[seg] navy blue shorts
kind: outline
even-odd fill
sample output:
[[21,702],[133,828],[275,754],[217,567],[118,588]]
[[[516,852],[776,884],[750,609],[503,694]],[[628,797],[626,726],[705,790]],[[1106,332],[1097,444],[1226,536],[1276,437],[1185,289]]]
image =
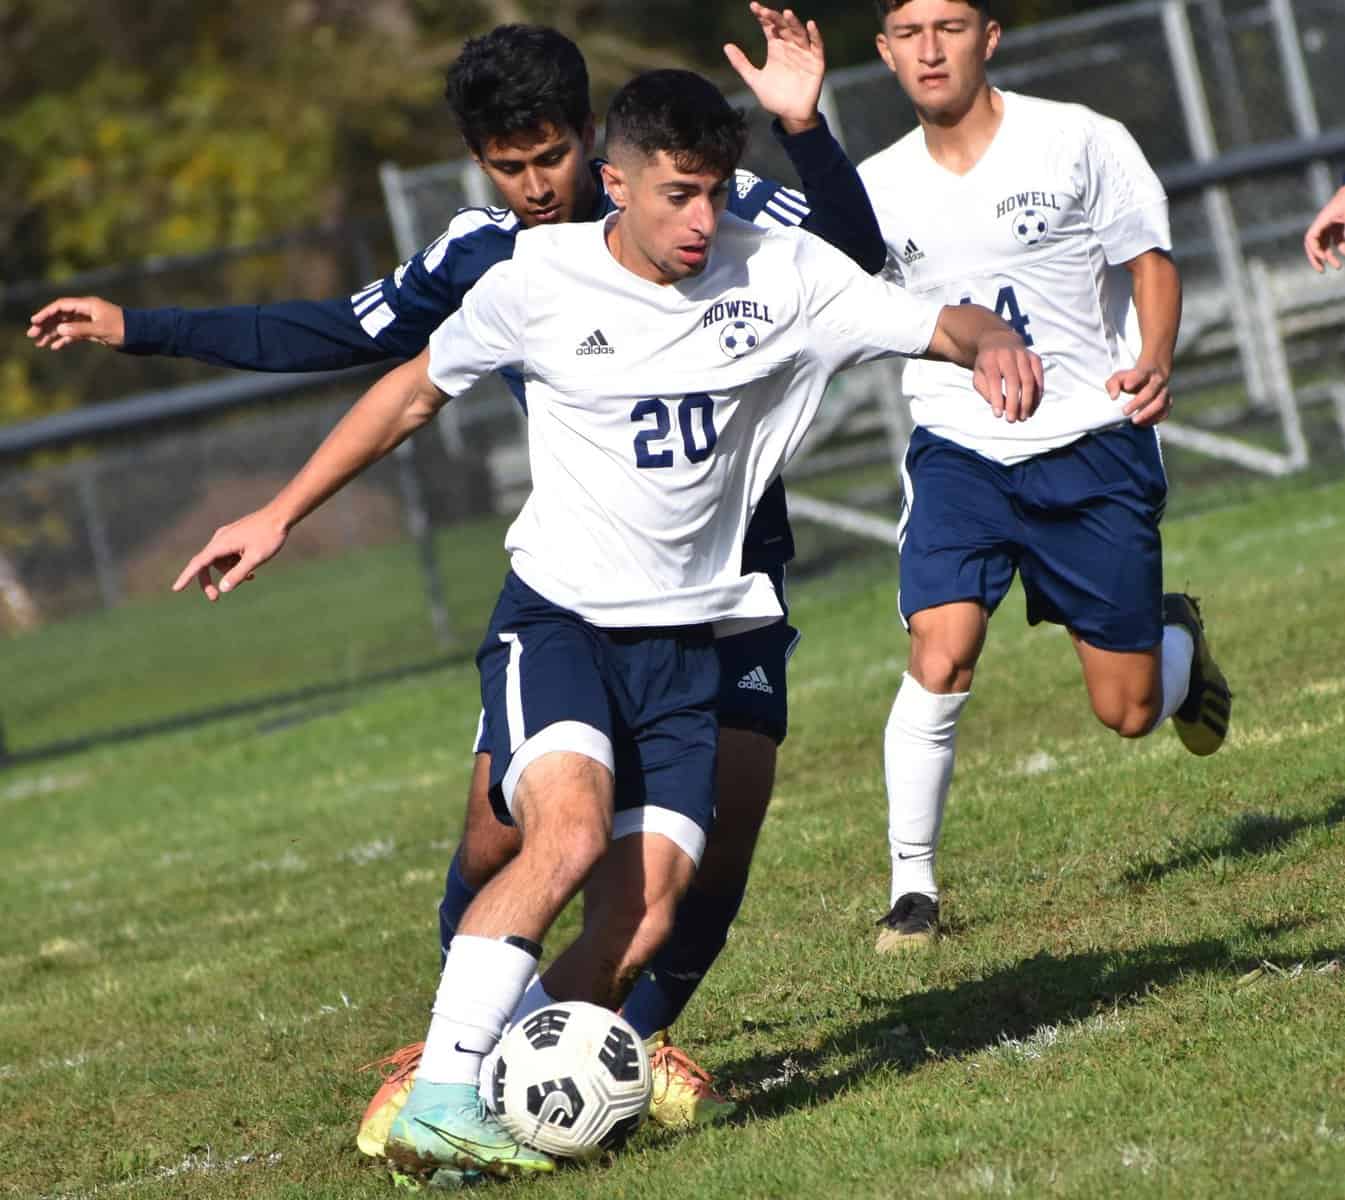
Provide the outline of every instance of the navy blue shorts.
[[510,572],[477,657],[484,713],[480,748],[491,753],[491,799],[498,818],[509,824],[516,782],[529,764],[550,751],[578,752],[606,765],[615,776],[614,838],[638,832],[664,833],[698,863],[714,816],[719,667],[710,625],[652,629],[600,629],[536,593]]
[[[747,632],[719,639],[716,643],[721,679],[718,703],[718,722],[723,727],[765,734],[778,745],[784,741],[788,728],[787,663],[802,635],[786,619]],[[781,564],[768,572],[783,609],[788,613],[784,584],[785,568]]]
[[1159,525],[1166,501],[1167,483],[1155,430],[1126,424],[1090,434],[1063,448],[1007,467],[919,428],[912,436],[903,468],[905,495],[901,520],[899,608],[904,623],[922,609],[959,601],[977,601],[993,612],[1008,591],[1015,571],[1023,578],[1029,624],[1046,621],[1066,626],[1090,645],[1109,651],[1147,651],[1161,641],[1162,558]]
[[[783,619],[768,626],[716,640],[715,647],[720,663],[720,687],[717,708],[719,726],[764,734],[779,745],[786,739],[788,724],[787,664],[801,637],[797,629]],[[768,571],[782,606],[787,611],[783,565]],[[483,711],[478,724],[474,746],[474,753],[490,752]]]

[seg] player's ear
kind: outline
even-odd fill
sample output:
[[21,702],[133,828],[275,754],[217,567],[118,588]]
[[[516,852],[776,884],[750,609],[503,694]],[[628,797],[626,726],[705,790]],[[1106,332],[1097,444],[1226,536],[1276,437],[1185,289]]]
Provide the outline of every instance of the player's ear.
[[995,53],[1002,34],[1002,26],[996,21],[992,19],[987,19],[986,28],[986,48],[984,57],[985,61],[989,61]]
[[596,125],[594,116],[590,113],[581,131],[581,142],[585,159],[592,158],[596,137]]
[[874,39],[879,56],[890,71],[895,72],[896,68],[894,64],[890,47],[885,32],[879,32]]
[[627,182],[621,169],[609,161],[604,163],[601,168],[602,177],[604,188],[616,207],[620,210],[624,210],[628,204]]

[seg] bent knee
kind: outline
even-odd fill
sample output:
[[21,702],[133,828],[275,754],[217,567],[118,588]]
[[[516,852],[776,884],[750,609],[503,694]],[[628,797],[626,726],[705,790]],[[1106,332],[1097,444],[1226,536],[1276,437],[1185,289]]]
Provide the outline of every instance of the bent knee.
[[1143,737],[1152,730],[1159,713],[1159,704],[1155,701],[1120,698],[1095,700],[1093,705],[1095,714],[1101,723],[1123,738],[1132,739]]
[[910,673],[925,690],[933,694],[942,695],[965,692],[970,690],[974,673],[974,665],[959,662],[956,658],[934,654],[924,656],[918,661],[912,660]]

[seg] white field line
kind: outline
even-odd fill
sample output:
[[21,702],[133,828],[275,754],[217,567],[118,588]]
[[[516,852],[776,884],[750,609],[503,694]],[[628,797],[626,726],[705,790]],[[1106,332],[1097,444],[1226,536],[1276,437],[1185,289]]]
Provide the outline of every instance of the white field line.
[[[1341,521],[1336,515],[1329,513],[1317,517],[1259,527],[1254,531],[1219,543],[1219,559],[1237,559],[1250,549],[1267,544],[1283,545],[1286,540],[1293,537],[1308,539],[1337,526]],[[1165,547],[1164,560],[1171,565],[1208,558],[1208,552],[1169,551]]]
[[990,1055],[1021,1062],[1041,1060],[1048,1051],[1088,1036],[1124,1031],[1125,1022],[1116,1014],[1099,1014],[1084,1021],[1040,1026],[1022,1039],[1001,1035],[998,1044],[990,1049]]
[[1158,1164],[1158,1156],[1152,1148],[1132,1143],[1124,1143],[1119,1148],[1121,1162],[1122,1166],[1128,1169],[1138,1170],[1142,1175],[1147,1176],[1153,1171]]
[[954,1185],[957,1192],[970,1192],[975,1195],[1010,1196],[1015,1194],[1017,1188],[1011,1166],[999,1167],[992,1165],[978,1165],[968,1169]]
[[25,800],[37,796],[46,796],[73,789],[87,782],[91,776],[86,772],[64,775],[40,775],[16,780],[0,790],[0,802]]
[[96,1186],[86,1191],[44,1194],[39,1200],[90,1200],[94,1197],[130,1191],[133,1193],[142,1187],[190,1175],[229,1173],[248,1166],[274,1167],[282,1161],[283,1155],[278,1151],[267,1153],[249,1153],[225,1159],[217,1159],[208,1146],[203,1152],[189,1154],[176,1165],[163,1167],[135,1178]]
[[[67,1056],[54,1056],[24,1064],[0,1063],[0,1081],[26,1078],[57,1070],[77,1070],[93,1062],[108,1059],[128,1050],[126,1043],[119,1041],[115,1045],[90,1051],[83,1051]],[[283,1034],[335,1015],[358,1012],[360,1006],[343,991],[338,993],[339,1003],[322,1004],[315,1011],[287,1017],[280,1016],[258,1009],[256,1015],[260,1023]],[[237,1030],[223,1030],[213,1025],[200,1030],[189,1030],[187,1040],[202,1042],[218,1041],[222,1038],[236,1038]]]

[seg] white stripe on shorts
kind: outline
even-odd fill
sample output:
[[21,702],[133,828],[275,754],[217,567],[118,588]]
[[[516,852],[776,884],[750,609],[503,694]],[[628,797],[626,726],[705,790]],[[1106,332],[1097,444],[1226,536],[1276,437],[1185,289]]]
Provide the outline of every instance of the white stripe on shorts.
[[639,833],[655,833],[665,836],[681,849],[698,867],[707,841],[705,831],[690,818],[676,811],[656,806],[643,806],[619,811],[614,814],[612,841]]
[[520,667],[523,648],[518,633],[503,632],[498,635],[500,641],[508,645],[510,649],[509,660],[506,671],[506,711],[510,740],[510,754],[516,753],[527,737],[522,704]]
[[518,781],[526,768],[543,755],[555,751],[581,754],[601,764],[614,774],[614,757],[610,740],[605,733],[590,725],[576,721],[560,721],[550,724],[525,741],[514,751],[501,785],[504,800],[511,815],[518,819],[513,808],[513,800]]
[[[897,533],[898,550],[899,554],[905,542],[914,500],[914,487],[908,466],[909,444],[906,453],[902,455],[900,471],[903,488],[903,508],[899,519]],[[897,596],[897,607],[898,617],[905,629],[909,634],[910,626],[903,614],[901,606],[901,592],[899,584]]]

